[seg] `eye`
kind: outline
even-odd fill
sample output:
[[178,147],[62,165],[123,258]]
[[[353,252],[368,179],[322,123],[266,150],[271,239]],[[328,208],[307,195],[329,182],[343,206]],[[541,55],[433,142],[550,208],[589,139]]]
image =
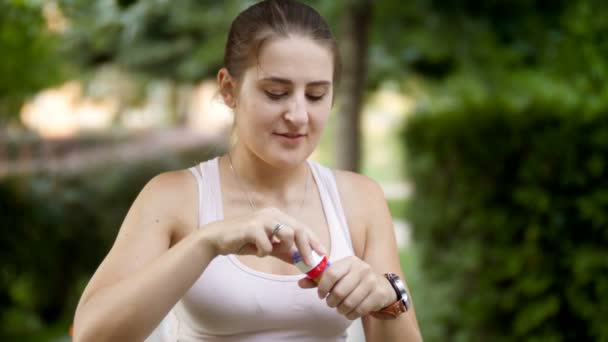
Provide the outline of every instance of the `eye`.
[[265,90],[265,95],[266,93],[267,97],[273,100],[279,100],[283,98],[287,95],[287,92],[279,93],[272,92],[266,91]]
[[323,95],[317,96],[310,95],[306,95],[309,100],[314,101],[318,101],[322,100],[325,95],[324,93]]

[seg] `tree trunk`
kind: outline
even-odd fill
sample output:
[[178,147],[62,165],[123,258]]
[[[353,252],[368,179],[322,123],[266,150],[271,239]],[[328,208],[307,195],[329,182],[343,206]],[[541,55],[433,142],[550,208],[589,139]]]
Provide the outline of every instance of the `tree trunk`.
[[339,92],[340,110],[336,126],[335,158],[336,162],[335,168],[347,170],[359,171],[361,159],[361,138],[360,115],[367,76],[368,35],[372,6],[371,0],[360,0],[351,2],[345,14],[341,39],[341,48],[343,68],[342,83]]

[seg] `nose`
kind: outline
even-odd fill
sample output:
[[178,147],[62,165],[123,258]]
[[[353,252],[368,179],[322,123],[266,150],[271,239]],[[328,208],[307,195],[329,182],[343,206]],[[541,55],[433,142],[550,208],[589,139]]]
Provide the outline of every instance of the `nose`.
[[296,126],[300,126],[305,124],[308,122],[308,118],[307,103],[305,94],[294,94],[290,102],[289,107],[287,111],[284,116],[285,120],[292,123]]

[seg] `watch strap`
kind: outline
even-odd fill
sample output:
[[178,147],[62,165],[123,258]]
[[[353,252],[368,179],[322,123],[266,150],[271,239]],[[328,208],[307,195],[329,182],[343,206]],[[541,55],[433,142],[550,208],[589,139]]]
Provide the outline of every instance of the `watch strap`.
[[389,282],[395,291],[397,296],[397,300],[393,303],[385,307],[378,311],[371,312],[372,317],[380,319],[395,319],[399,315],[409,310],[410,306],[410,299],[400,278],[396,274],[392,273],[386,273],[384,276]]
[[407,311],[406,305],[403,300],[397,300],[397,301],[386,307],[378,311],[374,311],[370,313],[372,317],[379,319],[386,320],[396,319],[399,315]]

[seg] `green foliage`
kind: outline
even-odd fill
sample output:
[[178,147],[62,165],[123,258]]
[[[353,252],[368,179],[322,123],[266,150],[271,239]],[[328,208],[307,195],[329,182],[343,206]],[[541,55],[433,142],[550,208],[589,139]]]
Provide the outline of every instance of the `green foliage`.
[[408,150],[408,171],[415,188],[408,210],[415,242],[419,248],[425,286],[418,289],[429,302],[418,302],[422,329],[428,340],[480,341],[541,341],[608,340],[608,327],[603,323],[608,314],[608,210],[608,181],[605,176],[608,163],[608,100],[590,101],[584,96],[575,97],[569,86],[527,74],[513,77],[519,80],[508,87],[499,86],[500,92],[477,86],[472,82],[455,88],[466,90],[433,102],[409,121],[403,137]]
[[508,74],[512,68],[542,70],[561,80],[584,85],[592,92],[603,88],[608,78],[608,46],[603,38],[607,23],[608,8],[601,0],[563,1],[492,0],[483,2],[466,0],[435,1],[431,0],[399,1],[386,0],[374,2],[374,23],[371,28],[370,79],[373,85],[389,78],[399,80],[416,74],[432,80],[441,81],[455,73],[464,73],[483,78],[496,78],[497,74]]
[[390,212],[392,217],[395,219],[405,219],[407,214],[408,202],[407,200],[401,199],[394,199],[392,200],[388,200],[387,203]]
[[[105,0],[92,2],[87,0],[60,0],[63,9],[71,22],[71,27],[64,37],[66,52],[83,67],[88,68],[107,63],[116,63],[130,70],[141,72],[152,77],[167,78],[183,82],[194,82],[206,77],[214,77],[223,64],[224,49],[231,23],[238,13],[257,1],[230,0],[226,1],[202,0],[190,0],[168,1],[162,0],[132,1],[121,1]],[[332,10],[331,6],[326,3],[322,8]]]
[[0,340],[41,340],[49,326],[58,325],[60,334],[66,335],[79,297],[86,283],[107,252],[130,205],[146,182],[156,174],[164,171],[193,165],[202,158],[210,157],[191,151],[161,160],[127,164],[112,165],[82,174],[41,174],[14,176],[0,180],[0,210],[5,231],[0,242]]
[[16,116],[23,100],[37,91],[60,80],[62,76],[62,67],[57,51],[57,37],[46,29],[45,22],[42,15],[41,2],[35,1],[2,0],[0,6],[0,123]]
[[62,7],[72,24],[65,36],[66,50],[81,66],[90,67],[110,62],[116,63],[133,71],[138,71],[154,77],[167,78],[179,81],[191,82],[214,75],[223,63],[223,50],[231,22],[242,9],[254,2],[232,0],[228,1],[194,0],[166,1],[162,0],[140,1],[121,1],[105,0],[92,2],[84,0],[60,0]]

